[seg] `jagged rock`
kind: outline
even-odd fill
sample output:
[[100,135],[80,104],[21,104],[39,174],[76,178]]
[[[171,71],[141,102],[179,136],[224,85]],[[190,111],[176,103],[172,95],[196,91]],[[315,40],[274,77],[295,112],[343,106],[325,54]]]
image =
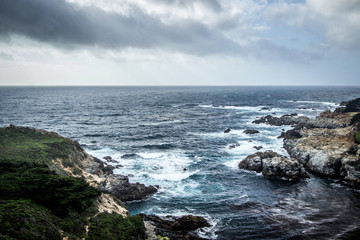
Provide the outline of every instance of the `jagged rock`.
[[113,169],[114,171],[115,167],[111,165],[109,165],[105,166],[102,170],[104,173],[105,174],[113,174]]
[[301,129],[301,127],[296,127],[294,128],[289,130],[285,132],[282,132],[280,136],[277,138],[292,139],[296,139],[301,137],[300,131]]
[[260,172],[266,177],[273,178],[284,178],[290,180],[299,180],[300,178],[304,178],[308,177],[307,173],[301,165],[296,160],[287,158],[276,153],[272,151],[267,151],[263,152],[258,152],[254,154],[248,156],[239,163],[239,168],[253,171]]
[[120,157],[123,159],[130,159],[141,158],[141,156],[137,154],[133,153],[129,153],[131,154],[125,154]]
[[230,128],[226,128],[228,129],[224,130],[224,133],[228,133],[232,130]]
[[200,216],[187,215],[182,217],[166,216],[165,218],[151,215],[140,214],[144,221],[148,221],[155,227],[155,231],[156,235],[165,236],[172,240],[206,240],[196,235],[194,231],[201,228],[210,227],[210,224],[206,220],[206,219]]
[[256,148],[254,149],[259,150],[263,148],[262,146],[255,146],[252,148]]
[[240,146],[240,144],[238,143],[233,144],[229,145],[229,149],[232,149]]
[[108,175],[99,185],[99,189],[104,192],[112,194],[118,198],[123,201],[127,201],[140,200],[158,191],[154,186],[146,186],[143,184],[138,183],[132,184],[134,183],[129,183],[129,180],[127,176],[119,175]]
[[345,128],[330,129],[326,128],[303,129],[299,132],[303,137],[296,139],[284,139],[284,147],[292,157],[296,158],[301,163],[309,170],[319,175],[335,178],[340,177],[340,169],[342,165],[342,158],[349,155],[349,151],[354,143],[353,134],[350,126]]
[[244,131],[242,131],[246,134],[255,134],[259,133],[259,131],[254,129],[248,129]]
[[287,114],[280,117],[276,117],[269,115],[260,118],[253,121],[252,123],[256,124],[265,123],[271,125],[278,126],[287,125],[306,124],[309,119],[308,117],[300,116],[299,116],[295,113],[291,114]]

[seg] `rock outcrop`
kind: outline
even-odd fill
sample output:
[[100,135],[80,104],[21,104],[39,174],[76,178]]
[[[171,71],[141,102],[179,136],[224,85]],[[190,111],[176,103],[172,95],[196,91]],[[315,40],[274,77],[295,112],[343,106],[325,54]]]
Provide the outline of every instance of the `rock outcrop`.
[[254,129],[248,129],[244,131],[242,131],[246,134],[255,134],[259,133],[259,131]]
[[187,216],[178,217],[170,216],[162,217],[151,215],[139,214],[143,219],[145,223],[150,223],[154,227],[153,231],[155,231],[155,235],[168,238],[172,240],[206,240],[198,236],[195,232],[195,230],[211,226],[210,225],[206,220],[206,219],[200,216],[186,215]]
[[261,172],[265,177],[274,178],[278,178],[290,180],[297,180],[308,177],[308,176],[304,168],[296,160],[287,158],[276,153],[272,151],[266,151],[264,152],[258,152],[254,154],[248,156],[239,163],[239,168],[240,168],[252,171]]
[[[343,110],[338,109],[333,112],[327,111],[323,113],[315,119],[309,120],[305,125],[299,125],[293,129],[282,134],[284,141],[284,148],[289,152],[290,156],[294,158],[300,163],[309,171],[320,176],[343,180],[347,184],[353,186],[360,187],[360,148],[354,137],[359,131],[356,121],[354,121],[354,113],[348,113]],[[355,101],[350,101],[347,103],[352,105],[344,108],[358,109]]]
[[109,175],[104,178],[104,180],[99,183],[99,189],[103,192],[112,194],[118,198],[122,201],[128,201],[139,200],[143,199],[152,194],[157,192],[157,188],[153,186],[145,186],[144,184],[136,183],[129,183],[129,180],[127,176],[119,175]]
[[262,117],[253,121],[252,123],[257,124],[264,123],[275,126],[289,125],[304,124],[309,120],[309,118],[304,116],[298,116],[298,114],[294,113],[292,114],[287,114],[280,117],[276,117],[269,115]]

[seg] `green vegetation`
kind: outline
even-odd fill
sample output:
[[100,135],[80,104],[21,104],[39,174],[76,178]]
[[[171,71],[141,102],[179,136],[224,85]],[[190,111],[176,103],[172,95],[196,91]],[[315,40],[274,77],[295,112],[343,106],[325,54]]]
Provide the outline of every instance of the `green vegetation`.
[[6,200],[8,201],[0,200],[0,231],[4,238],[13,239],[27,239],[31,240],[44,239],[61,239],[61,236],[56,226],[57,224],[57,220],[51,214],[49,210],[43,207],[36,204],[29,200]]
[[360,131],[356,132],[355,131],[354,139],[355,137],[355,142],[358,144],[360,144]]
[[[69,176],[63,169],[51,160],[60,159],[64,167],[71,167],[74,172],[81,173],[80,169],[73,167],[78,164],[81,148],[78,143],[62,137],[54,133],[28,128],[11,126],[7,128],[0,128],[0,239],[12,240],[17,239],[61,239],[67,236],[69,240],[78,239],[125,239],[144,239],[145,233],[144,226],[141,218],[137,216],[124,218],[120,215],[102,213],[94,217],[97,211],[96,200],[100,194],[99,190],[91,186],[83,179]],[[87,237],[86,228],[90,224],[90,233]]]
[[115,240],[124,240],[141,239],[145,239],[145,228],[141,216],[133,216],[125,218],[120,215],[112,213],[113,214],[107,213],[100,213],[95,217],[90,220],[91,224],[89,229],[88,240],[98,240],[102,239]]
[[58,173],[62,175],[67,175],[64,170],[51,161],[55,159],[61,159],[64,166],[69,167],[73,167],[76,160],[77,159],[73,157],[70,161],[69,158],[75,155],[77,150],[82,150],[81,146],[75,141],[64,138],[53,132],[48,132],[31,128],[10,126],[6,128],[0,128],[0,162],[10,162],[14,164],[27,162],[28,163],[45,164]]
[[[82,178],[64,177],[57,175],[45,165],[36,165],[29,167],[29,164],[20,165],[19,163],[13,166],[9,163],[3,164],[0,161],[0,172],[2,173],[0,176],[0,199],[30,199],[39,204],[48,208],[56,215],[67,216],[71,211],[81,212],[91,207],[94,202],[94,198],[100,194],[100,191],[90,186]],[[14,172],[5,172],[7,167]],[[17,166],[18,170],[14,171]]]
[[156,237],[161,240],[171,240],[167,237],[163,237],[159,235]]
[[360,110],[360,98],[356,98],[358,99],[355,99],[346,104],[345,111],[346,112],[359,112]]
[[353,125],[359,123],[360,123],[360,113],[358,113],[354,115],[351,119],[351,120],[350,124]]

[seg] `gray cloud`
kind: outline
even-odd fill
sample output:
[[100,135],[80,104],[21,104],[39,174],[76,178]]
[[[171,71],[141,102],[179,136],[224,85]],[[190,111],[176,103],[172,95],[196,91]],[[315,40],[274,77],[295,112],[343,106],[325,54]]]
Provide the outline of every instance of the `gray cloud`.
[[[106,12],[100,9],[93,7],[83,7],[60,0],[0,0],[0,36],[5,37],[11,37],[13,34],[20,35],[39,41],[45,42],[58,47],[68,48],[97,47],[114,49],[135,48],[158,48],[184,52],[197,55],[219,54],[224,53],[229,54],[242,52],[240,46],[217,31],[213,31],[203,24],[190,20],[179,23],[169,25],[162,22],[158,19],[143,12],[135,7],[129,16],[122,15],[114,12]],[[216,1],[202,1],[217,10],[220,6]]]

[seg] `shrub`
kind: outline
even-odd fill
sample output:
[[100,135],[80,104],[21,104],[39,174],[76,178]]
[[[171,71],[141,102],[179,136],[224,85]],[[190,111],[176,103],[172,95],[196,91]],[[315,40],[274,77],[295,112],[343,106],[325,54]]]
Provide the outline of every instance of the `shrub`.
[[45,239],[62,239],[57,226],[57,220],[52,216],[50,211],[36,204],[29,200],[0,200],[0,236],[3,235],[2,239],[26,239],[30,240]]
[[[13,166],[9,163],[4,164],[0,162],[0,170],[3,174],[0,175],[0,199],[30,199],[37,203],[46,207],[52,211],[56,216],[67,216],[71,211],[81,212],[94,205],[95,199],[101,192],[97,189],[92,187],[81,178],[67,177],[58,176],[45,165],[33,165],[26,163],[24,165],[18,164]],[[13,172],[4,172],[7,166]],[[29,165],[31,168],[25,170]],[[16,165],[19,169],[16,171]]]
[[360,122],[360,113],[358,113],[352,117],[351,120],[350,124],[353,125]]
[[105,212],[99,214],[94,218],[90,220],[90,224],[88,236],[87,240],[100,240],[104,239],[113,240],[126,240],[145,239],[145,228],[141,216],[134,216],[123,218],[120,214],[110,213]]
[[360,110],[360,98],[359,98],[352,100],[347,103],[345,108],[345,112],[359,112]]
[[360,144],[360,131],[358,131],[357,133],[356,131],[354,138],[355,138],[355,142],[358,144]]

